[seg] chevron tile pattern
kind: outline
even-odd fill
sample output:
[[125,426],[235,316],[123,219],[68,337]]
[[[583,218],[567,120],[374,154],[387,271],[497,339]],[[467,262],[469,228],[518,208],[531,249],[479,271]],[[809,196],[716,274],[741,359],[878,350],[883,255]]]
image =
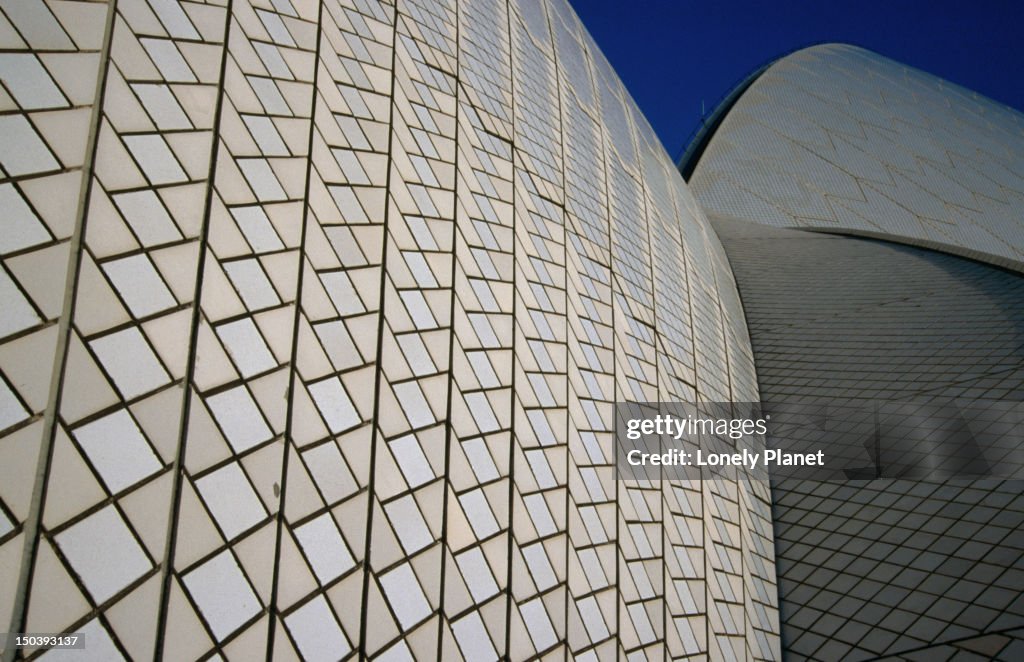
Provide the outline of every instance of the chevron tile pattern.
[[67,273],[69,262],[75,260],[81,238],[76,228],[83,177],[91,160],[90,119],[94,108],[108,18],[106,6],[89,2],[37,3],[6,2],[0,5],[3,52],[0,56],[2,145],[0,149],[0,204],[3,210],[3,231],[0,235],[0,405],[0,582],[5,588],[0,599],[0,622],[10,623],[26,540],[25,526],[31,515],[34,486],[32,479],[40,455],[53,393],[55,356],[64,353],[61,331],[68,303]]
[[1024,202],[1024,115],[951,83],[853,46],[830,44],[803,49],[774,63],[748,88],[717,129],[689,183],[708,215],[752,220],[781,227],[798,227],[891,238],[978,259],[1019,271],[1024,270],[1024,223],[1019,212]]
[[[998,401],[1006,413],[971,421],[972,436],[1003,454],[996,476],[1017,476],[1022,449],[1018,433],[1024,393],[1024,337],[1021,333],[1024,257],[1024,116],[936,78],[851,46],[826,44],[788,55],[766,69],[730,108],[705,149],[689,182],[727,251],[744,302],[763,403],[767,406],[801,402],[847,406],[852,402]],[[1024,643],[1024,507],[1019,480],[929,477],[925,480],[775,481],[771,488],[784,654],[791,659],[1015,659]],[[852,449],[870,463],[860,438]],[[841,453],[845,442],[836,435],[831,452]],[[919,424],[911,415],[903,424],[910,429]]]
[[[907,408],[927,402],[999,401],[1003,417],[989,404],[984,418],[966,417],[975,447],[998,463],[994,476],[1020,478],[1020,423],[1024,410],[1024,276],[956,256],[884,242],[711,218],[733,264],[745,306],[765,408],[797,402],[836,406],[907,403]],[[916,480],[883,473],[882,480],[816,481],[787,478],[772,483],[773,518],[784,652],[790,659],[960,659],[972,657],[1010,660],[1024,641],[1024,501],[1019,480],[924,477]],[[862,432],[837,426],[825,449],[831,458],[853,450],[865,466],[873,466]],[[909,434],[929,462],[937,462],[938,449],[919,442],[936,433],[932,426],[927,433]],[[929,417],[897,416],[904,433]]]
[[92,659],[461,659],[619,658],[774,659],[780,654],[770,501],[765,481],[616,481],[613,434],[615,401],[752,401],[758,395],[746,323],[725,254],[687,188],[609,65],[564,0],[210,0],[1,0],[0,200],[5,223],[0,249],[0,618],[11,631],[85,632]]

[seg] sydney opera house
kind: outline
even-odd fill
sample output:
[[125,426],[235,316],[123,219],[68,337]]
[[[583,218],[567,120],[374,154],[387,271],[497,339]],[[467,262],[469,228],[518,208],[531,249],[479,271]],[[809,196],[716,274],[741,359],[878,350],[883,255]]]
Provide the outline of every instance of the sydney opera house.
[[[492,660],[1024,659],[1024,194],[1024,115],[938,78],[852,46],[828,44],[797,51],[750,75],[708,119],[678,164],[672,161],[566,0],[4,0],[0,5],[0,624],[3,660]],[[872,404],[873,444],[858,430],[815,438],[859,467],[830,480],[768,476],[628,478],[616,470],[616,406],[625,403]],[[956,432],[934,423],[951,402],[962,408]],[[46,643],[61,634],[76,635],[70,647]]]

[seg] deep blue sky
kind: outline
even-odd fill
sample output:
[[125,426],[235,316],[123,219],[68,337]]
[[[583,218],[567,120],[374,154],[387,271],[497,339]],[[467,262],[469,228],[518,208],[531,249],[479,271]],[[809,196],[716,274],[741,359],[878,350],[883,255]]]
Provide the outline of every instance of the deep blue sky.
[[795,48],[823,41],[842,41],[862,46],[972,89],[1019,110],[1024,110],[1024,5],[1020,0],[952,1],[859,0],[569,0],[674,159],[678,156],[700,119],[702,99],[708,113],[732,87],[754,69]]

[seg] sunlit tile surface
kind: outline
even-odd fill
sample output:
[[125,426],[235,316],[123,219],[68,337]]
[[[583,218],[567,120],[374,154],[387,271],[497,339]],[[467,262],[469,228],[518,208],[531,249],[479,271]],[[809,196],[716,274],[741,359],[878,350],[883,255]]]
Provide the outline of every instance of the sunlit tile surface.
[[769,500],[763,482],[615,481],[612,429],[615,400],[756,401],[756,382],[742,309],[721,247],[672,164],[608,64],[565,1],[421,0],[12,1],[1,2],[0,195],[6,230],[0,234],[0,621],[15,631],[85,631],[109,657],[330,659],[361,656],[386,659],[673,658],[774,658],[779,651]]
[[689,182],[707,214],[745,219],[782,227],[800,227],[895,238],[1020,270],[1024,269],[1024,222],[1019,211],[1024,203],[1024,115],[957,85],[859,48],[841,44],[828,44],[799,51],[776,62],[759,76],[726,115]]

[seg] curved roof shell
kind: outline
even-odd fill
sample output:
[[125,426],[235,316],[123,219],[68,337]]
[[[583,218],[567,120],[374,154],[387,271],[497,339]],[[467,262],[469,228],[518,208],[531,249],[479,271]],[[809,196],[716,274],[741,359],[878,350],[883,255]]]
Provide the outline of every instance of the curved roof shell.
[[1024,265],[1024,115],[973,92],[858,47],[828,43],[795,52],[769,66],[730,104],[699,157],[688,183],[708,215],[743,219],[780,227],[794,227],[880,237],[955,253],[1021,271]]

